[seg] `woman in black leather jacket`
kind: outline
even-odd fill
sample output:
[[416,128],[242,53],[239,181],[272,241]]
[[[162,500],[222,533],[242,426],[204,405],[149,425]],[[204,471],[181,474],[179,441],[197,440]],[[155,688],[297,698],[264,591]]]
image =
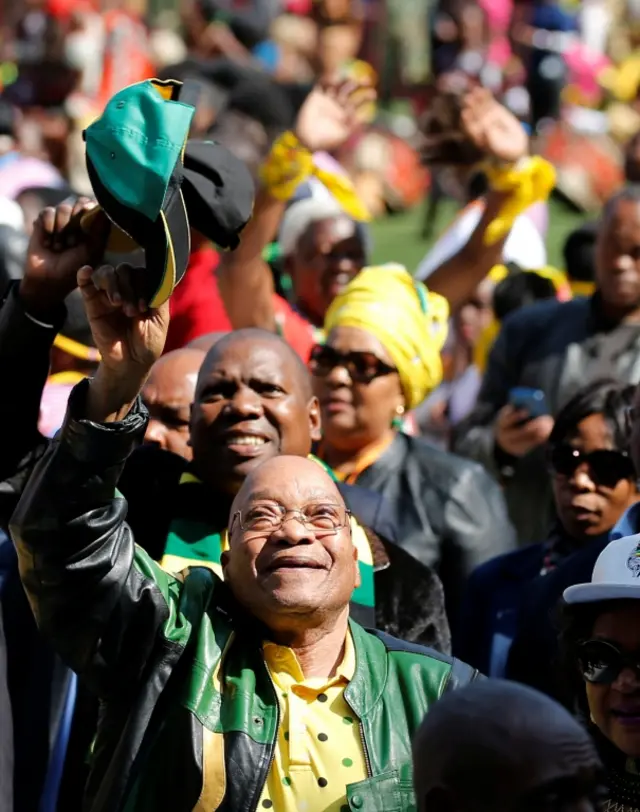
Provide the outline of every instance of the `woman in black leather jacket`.
[[466,578],[480,563],[514,548],[515,540],[500,488],[480,466],[436,448],[422,438],[411,437],[398,430],[403,413],[413,408],[439,383],[442,375],[440,351],[445,336],[448,312],[446,302],[416,282],[402,266],[390,265],[363,270],[334,301],[326,317],[327,344],[317,346],[312,353],[310,367],[322,412],[323,440],[318,453],[344,482],[355,483],[384,495],[392,508],[399,529],[397,542],[417,559],[437,570],[443,583],[450,619],[457,609]]

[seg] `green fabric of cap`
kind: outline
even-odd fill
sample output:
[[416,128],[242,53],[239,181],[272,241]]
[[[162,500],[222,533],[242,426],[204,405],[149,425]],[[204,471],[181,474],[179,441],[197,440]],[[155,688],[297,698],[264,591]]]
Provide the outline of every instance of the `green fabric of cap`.
[[[138,247],[144,248],[146,266],[131,278],[135,296],[154,308],[164,304],[186,272],[191,249],[191,229],[198,231],[224,249],[235,249],[239,242],[239,234],[253,212],[254,185],[247,167],[220,145],[211,142],[187,141],[200,88],[196,82],[152,79],[124,88],[109,101],[102,116],[84,131],[87,170],[97,202],[112,224],[106,247],[117,253],[126,253]],[[100,215],[99,209],[82,217],[83,228],[89,228],[91,218]]]
[[[184,177],[183,158],[197,98],[196,88],[192,84],[153,79],[132,85],[117,93],[107,104],[103,115],[84,131],[87,170],[97,202],[116,228],[145,250],[146,269],[143,274],[138,274],[134,294],[153,308],[158,307],[167,300],[187,269],[190,251],[190,232],[188,215],[182,191]],[[119,241],[113,228],[108,245]]]
[[89,126],[85,133],[87,154],[106,188],[122,205],[140,212],[154,222],[160,213],[171,176],[183,150],[195,111],[195,107],[166,97],[163,92],[164,87],[156,82],[146,81],[128,87],[117,93],[108,103],[102,116]]

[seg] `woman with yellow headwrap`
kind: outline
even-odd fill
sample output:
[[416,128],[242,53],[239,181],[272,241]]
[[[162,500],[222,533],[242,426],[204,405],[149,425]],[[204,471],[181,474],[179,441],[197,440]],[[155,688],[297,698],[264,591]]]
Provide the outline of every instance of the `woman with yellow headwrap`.
[[449,312],[447,302],[418,282],[400,264],[363,269],[333,301],[325,320],[326,343],[313,348],[310,367],[322,414],[323,441],[317,452],[342,481],[359,484],[388,497],[388,507],[399,530],[398,543],[420,561],[439,569],[449,606],[455,605],[466,576],[481,562],[513,547],[514,540],[500,488],[480,467],[431,446],[425,439],[407,436],[397,429],[404,413],[416,407],[442,379],[441,349],[446,337]]

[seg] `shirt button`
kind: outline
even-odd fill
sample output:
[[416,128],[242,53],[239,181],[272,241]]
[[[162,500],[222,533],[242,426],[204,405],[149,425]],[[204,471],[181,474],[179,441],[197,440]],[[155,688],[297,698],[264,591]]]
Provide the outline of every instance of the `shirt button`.
[[351,801],[352,808],[359,809],[363,808],[364,800],[361,795],[354,795]]

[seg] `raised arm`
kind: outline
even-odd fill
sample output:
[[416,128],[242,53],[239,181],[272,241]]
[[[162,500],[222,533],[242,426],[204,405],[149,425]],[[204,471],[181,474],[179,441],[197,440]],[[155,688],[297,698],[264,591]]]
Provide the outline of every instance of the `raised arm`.
[[[528,138],[520,122],[485,89],[476,88],[463,99],[461,122],[466,137],[485,157],[490,189],[485,198],[482,216],[466,244],[455,254],[443,262],[429,274],[425,281],[430,289],[447,298],[452,311],[458,309],[473,295],[476,288],[496,264],[502,263],[503,250],[516,216],[538,200],[546,199],[553,185],[553,172],[550,167],[541,165],[541,159],[528,158]],[[535,167],[538,174],[534,180],[531,170]]]
[[94,338],[103,360],[96,376],[77,385],[72,394],[64,426],[36,467],[11,521],[11,531],[18,553],[21,576],[38,625],[69,666],[84,677],[102,697],[122,696],[134,691],[152,663],[164,662],[163,673],[184,647],[190,626],[178,610],[181,583],[162,572],[136,545],[126,521],[126,502],[115,489],[128,454],[142,442],[147,417],[137,395],[153,361],[162,351],[168,323],[168,305],[149,314],[135,314],[132,304],[117,304],[125,287],[111,269],[101,269],[95,277],[102,290],[93,287],[90,268],[83,268],[79,275]]
[[[74,207],[62,205],[57,208],[45,208],[36,221],[27,253],[23,278],[8,287],[0,308],[0,378],[10,390],[10,396],[0,398],[0,423],[11,428],[4,434],[0,456],[0,481],[6,484],[2,494],[19,493],[35,461],[47,445],[47,441],[37,432],[41,397],[49,372],[51,346],[65,319],[64,299],[76,286],[77,270],[101,249],[102,236],[98,221],[91,234],[78,245],[77,236],[64,231],[71,218],[80,211],[94,205],[82,198]],[[0,522],[5,524],[9,517],[4,507],[0,509]]]
[[217,272],[219,290],[233,328],[254,327],[275,331],[276,323],[273,297],[274,289],[272,274],[262,257],[264,249],[275,236],[288,199],[298,186],[310,173],[310,153],[335,150],[351,136],[360,122],[359,112],[375,98],[375,91],[349,81],[337,85],[317,86],[306,99],[299,113],[293,133],[286,133],[277,140],[266,162],[262,186],[257,195],[252,219],[244,229],[240,244],[236,250],[223,255]]

